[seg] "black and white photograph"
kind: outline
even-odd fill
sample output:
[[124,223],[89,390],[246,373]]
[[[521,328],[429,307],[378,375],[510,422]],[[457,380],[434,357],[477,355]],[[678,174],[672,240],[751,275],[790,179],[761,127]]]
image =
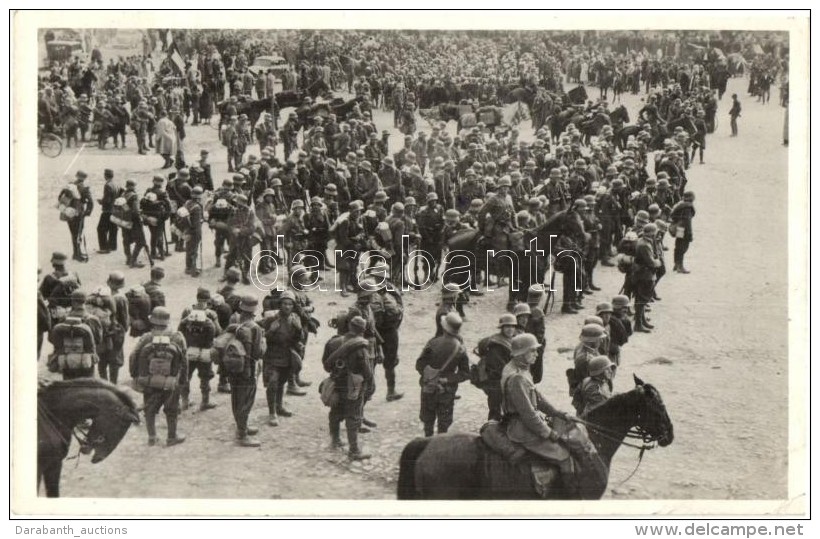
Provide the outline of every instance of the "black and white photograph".
[[[15,314],[12,362],[12,512],[129,515],[313,514],[332,501],[373,502],[341,513],[388,513],[475,514],[482,500],[529,501],[526,514],[798,514],[808,510],[808,14],[675,14],[434,13],[268,12],[22,12],[12,14],[12,292]],[[254,506],[219,505],[245,499]]]

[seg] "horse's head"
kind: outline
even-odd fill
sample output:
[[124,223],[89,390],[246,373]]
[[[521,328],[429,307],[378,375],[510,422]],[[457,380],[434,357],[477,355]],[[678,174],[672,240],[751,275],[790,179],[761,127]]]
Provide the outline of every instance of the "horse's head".
[[639,395],[638,414],[638,422],[637,426],[648,441],[656,441],[662,447],[670,445],[674,438],[673,425],[660,394],[654,386],[645,383],[639,378],[633,374],[636,387],[634,391]]
[[614,113],[614,117],[620,119],[622,123],[626,124],[630,123],[630,117],[627,109],[625,105],[621,105],[615,109]]
[[92,424],[86,436],[87,443],[93,450],[92,463],[98,463],[105,459],[118,445],[132,424],[139,424],[140,420],[136,406],[131,398],[123,392],[113,387],[102,390],[111,394],[100,399],[105,402],[95,403],[96,414],[92,418]]

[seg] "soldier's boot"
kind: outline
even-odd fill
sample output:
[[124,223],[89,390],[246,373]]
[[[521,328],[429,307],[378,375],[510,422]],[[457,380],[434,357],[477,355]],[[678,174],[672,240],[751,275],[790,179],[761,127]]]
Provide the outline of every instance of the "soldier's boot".
[[202,400],[199,407],[199,411],[205,411],[216,408],[218,406],[214,403],[211,403],[209,399],[210,391],[205,391],[203,390],[201,394],[202,396]]
[[231,393],[231,388],[226,376],[223,374],[219,374],[219,382],[216,390],[220,393]]
[[643,321],[642,319],[643,325],[644,327],[651,330],[655,328],[655,326],[649,323],[647,318],[645,314],[646,310],[645,308],[642,314]]
[[247,429],[245,430],[237,432],[237,445],[244,447],[260,447],[261,443],[256,439],[250,437]]
[[331,437],[331,448],[336,449],[343,448],[345,444],[340,436],[340,429],[341,425],[339,421],[332,418],[329,422],[329,426]]
[[145,418],[146,426],[149,438],[148,439],[148,446],[155,446],[158,442],[158,438],[156,434],[156,416],[154,415],[145,414]]
[[284,417],[290,417],[294,414],[284,407],[283,400],[284,395],[282,391],[276,391],[276,408],[275,410],[278,415]]
[[279,422],[277,412],[277,393],[275,383],[270,384],[275,387],[269,387],[266,392],[269,414],[268,425],[274,427],[279,426]]
[[347,436],[349,445],[348,458],[354,461],[359,461],[371,458],[370,454],[362,452],[358,443],[358,431],[354,428],[347,428]]
[[650,329],[646,328],[644,324],[644,309],[643,305],[636,305],[635,322],[634,331],[639,332],[646,333],[650,333]]
[[434,422],[425,422],[424,425],[424,436],[427,437],[432,437],[434,434],[434,426],[435,428]]
[[385,375],[387,382],[387,395],[386,400],[392,402],[400,399],[403,397],[403,393],[397,393],[395,390],[395,369],[385,369]]
[[168,434],[166,442],[166,446],[170,447],[171,446],[178,445],[184,442],[186,438],[185,436],[178,434],[177,430],[178,422],[178,416],[174,414],[175,415],[166,415],[166,417],[168,428]]
[[367,427],[373,428],[377,428],[377,423],[374,422],[362,416],[361,423]]
[[295,378],[295,382],[297,386],[302,387],[308,387],[312,385],[312,382],[308,381],[302,380],[300,376],[300,373],[296,373]]
[[287,387],[287,394],[295,396],[305,396],[306,392],[298,387],[296,383],[295,375],[292,374],[289,379]]

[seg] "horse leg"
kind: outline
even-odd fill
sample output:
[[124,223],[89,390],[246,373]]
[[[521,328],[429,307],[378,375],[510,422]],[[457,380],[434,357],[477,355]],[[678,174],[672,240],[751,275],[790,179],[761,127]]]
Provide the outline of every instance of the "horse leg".
[[62,458],[55,463],[47,467],[43,471],[43,478],[45,483],[46,497],[55,498],[59,497],[59,487],[62,465]]

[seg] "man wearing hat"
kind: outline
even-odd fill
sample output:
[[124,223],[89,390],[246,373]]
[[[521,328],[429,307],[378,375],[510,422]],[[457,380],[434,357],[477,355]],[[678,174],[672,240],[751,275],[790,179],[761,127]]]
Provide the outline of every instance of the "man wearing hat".
[[163,169],[170,168],[174,162],[171,156],[176,156],[177,152],[178,135],[176,126],[163,110],[157,114],[158,118],[155,128],[155,132],[157,139],[156,150],[164,159]]
[[[54,352],[49,358],[49,370],[53,372],[61,372],[64,380],[79,378],[90,378],[94,376],[94,364],[98,363],[97,348],[103,337],[103,329],[100,320],[85,309],[86,294],[77,288],[69,296],[70,307],[64,320],[54,325],[49,335],[49,342],[54,346]],[[83,354],[83,361],[79,364],[73,363],[68,358],[79,354]],[[80,329],[82,333],[82,342],[78,344],[76,336]],[[79,326],[79,330],[75,333],[72,326]]]
[[263,358],[266,352],[266,342],[264,336],[264,331],[255,321],[255,314],[258,307],[258,299],[252,296],[243,296],[240,301],[235,323],[228,327],[227,331],[234,333],[244,347],[245,353],[245,365],[241,372],[228,373],[231,390],[231,400],[232,410],[237,429],[237,442],[240,446],[249,447],[257,447],[261,444],[256,440],[250,437],[258,432],[257,428],[248,426],[248,417],[253,406],[256,394],[256,362]]
[[495,420],[500,421],[502,417],[502,394],[501,383],[502,371],[510,359],[512,338],[518,333],[516,317],[510,313],[505,313],[500,317],[498,325],[499,332],[480,340],[475,352],[480,358],[478,370],[485,372],[480,388],[487,394],[488,414],[488,420]]
[[251,209],[248,205],[248,198],[244,195],[238,195],[234,198],[235,208],[228,221],[228,225],[230,234],[229,239],[230,248],[225,263],[225,271],[237,264],[240,270],[243,284],[250,284],[249,274],[252,255],[252,246],[251,239],[255,231],[255,217]]
[[90,188],[84,184],[88,174],[81,170],[76,173],[74,185],[64,188],[58,198],[61,205],[65,204],[68,208],[61,213],[61,218],[67,221],[72,240],[73,260],[87,263],[88,257],[83,251],[84,236],[83,235],[85,218],[91,214],[94,206]]
[[110,220],[115,198],[121,196],[123,189],[114,180],[114,172],[110,169],[104,169],[104,178],[105,182],[103,190],[103,198],[97,201],[101,207],[101,214],[97,227],[97,231],[99,248],[98,253],[102,254],[106,254],[117,250],[117,241],[118,227]]
[[362,451],[358,439],[359,430],[362,426],[365,387],[371,385],[373,377],[372,361],[367,340],[364,335],[367,325],[366,320],[359,316],[349,316],[349,313],[342,313],[336,317],[336,325],[339,335],[333,337],[326,343],[322,359],[322,364],[335,383],[336,403],[332,405],[329,414],[329,424],[332,448],[344,447],[340,435],[340,423],[344,419],[349,445],[348,457],[352,460],[369,459],[370,455]]
[[184,232],[185,236],[186,254],[186,266],[185,273],[193,277],[198,277],[201,272],[197,265],[197,260],[202,240],[202,225],[204,218],[204,210],[201,201],[203,194],[203,190],[201,186],[197,186],[192,189],[191,199],[183,206],[188,210],[187,226]]
[[151,306],[151,310],[159,306],[164,307],[166,303],[165,299],[165,295],[161,288],[162,284],[161,283],[165,276],[165,270],[161,267],[155,266],[150,269],[150,280],[142,285],[143,289],[150,298]]
[[125,191],[122,196],[125,200],[129,210],[132,225],[130,229],[123,228],[123,245],[126,256],[126,264],[132,268],[141,268],[145,265],[138,261],[139,254],[144,249],[149,260],[149,262],[153,267],[153,260],[152,255],[146,242],[145,233],[143,226],[143,218],[140,208],[139,197],[136,191],[136,181],[130,178],[126,183]]
[[[149,318],[151,331],[140,338],[129,356],[129,368],[131,376],[142,389],[144,401],[143,407],[149,439],[148,444],[153,447],[158,441],[156,429],[156,416],[161,409],[164,411],[168,428],[167,446],[179,445],[185,441],[185,437],[177,433],[177,421],[179,413],[180,386],[186,384],[188,373],[186,340],[181,333],[170,329],[170,312],[164,307],[160,306],[153,309]],[[161,376],[152,371],[152,366],[160,362],[168,366],[168,372],[158,385],[154,382]]]
[[654,326],[648,324],[645,315],[646,305],[652,300],[657,269],[661,267],[661,262],[656,252],[656,244],[657,226],[653,223],[648,223],[643,226],[643,234],[636,243],[634,261],[630,275],[630,285],[635,297],[635,331],[648,333]]
[[685,274],[691,273],[684,267],[684,257],[693,239],[692,226],[692,221],[696,213],[694,206],[695,195],[693,191],[688,191],[683,194],[683,200],[674,206],[670,214],[670,221],[674,223],[676,232],[675,234],[674,261],[674,271]]
[[428,192],[425,199],[426,205],[417,213],[416,220],[421,237],[420,248],[422,254],[429,264],[431,282],[436,282],[439,277],[439,269],[441,262],[442,240],[442,232],[444,224],[444,209],[438,202],[438,195],[434,192]]
[[544,396],[536,389],[530,374],[530,368],[537,356],[537,351],[540,345],[533,335],[523,333],[512,338],[511,342],[510,359],[501,373],[502,405],[507,420],[504,425],[507,436],[511,441],[523,445],[529,452],[548,458],[555,455],[555,442],[566,442],[565,435],[559,435],[539,412],[549,417],[558,417],[566,420],[567,415],[550,404]]
[[124,357],[123,350],[125,333],[130,324],[129,309],[129,301],[122,292],[125,284],[125,278],[122,272],[116,271],[110,274],[106,283],[107,291],[110,291],[110,300],[112,308],[111,324],[108,338],[108,345],[106,350],[99,350],[100,360],[98,367],[99,377],[114,384],[117,384],[119,368],[124,364]]
[[211,307],[212,296],[208,289],[199,287],[196,294],[196,303],[184,309],[181,315],[178,330],[184,335],[188,348],[188,355],[190,362],[188,376],[182,389],[182,410],[187,410],[189,406],[190,382],[195,369],[200,381],[200,388],[202,399],[199,410],[206,411],[215,408],[216,404],[210,402],[209,397],[210,391],[210,381],[214,376],[211,359],[211,351],[214,339],[222,332],[218,315]]
[[421,375],[420,382],[421,387],[420,410],[419,416],[424,426],[424,435],[428,437],[433,436],[437,424],[439,434],[446,433],[453,421],[453,410],[458,384],[469,379],[469,361],[462,339],[459,334],[462,322],[457,313],[452,312],[441,317],[440,322],[443,333],[427,342],[416,362],[416,370]]
[[[366,328],[363,335],[368,340],[368,357],[372,358],[373,363],[372,367],[375,371],[375,364],[383,364],[383,353],[382,349],[383,339],[378,331],[372,305],[374,303],[377,287],[375,282],[368,280],[359,284],[356,303],[348,311],[349,320],[357,315],[366,321]],[[375,377],[364,388],[364,402],[369,401],[375,392]],[[363,414],[362,421],[366,427],[376,427],[375,423],[366,419]]]
[[[141,209],[146,216],[149,212],[145,202],[150,198],[157,199],[150,205],[154,207],[153,215],[154,219],[153,223],[146,219],[148,225],[150,236],[150,253],[153,258],[163,260],[166,256],[170,256],[165,236],[165,223],[172,214],[172,206],[170,197],[163,184],[165,180],[160,174],[153,177],[153,184],[146,192],[141,203]],[[149,197],[149,193],[153,193],[154,197]]]
[[603,355],[599,355],[592,358],[589,362],[589,376],[582,381],[579,391],[581,406],[578,414],[579,416],[588,414],[591,410],[609,399],[612,395],[612,378],[614,374],[615,366],[607,356]]
[[573,406],[580,412],[583,408],[583,403],[581,400],[580,385],[589,374],[589,361],[594,357],[599,355],[599,344],[605,333],[604,328],[598,324],[585,324],[582,329],[579,338],[579,343],[573,352],[574,368],[566,371],[570,395],[573,397],[572,402]]
[[297,147],[297,139],[300,128],[298,117],[296,112],[290,112],[287,120],[282,129],[283,134],[284,152],[284,160],[288,160],[293,152]]
[[146,102],[142,101],[133,112],[131,118],[131,125],[137,140],[138,153],[141,155],[147,154],[146,135],[150,141],[150,129],[155,121],[153,113],[150,111]]
[[365,234],[361,222],[361,215],[364,207],[361,201],[355,200],[349,204],[347,217],[338,222],[335,232],[336,250],[342,252],[343,256],[337,257],[336,264],[339,275],[339,281],[342,297],[348,297],[348,287],[353,284],[358,258],[358,254],[365,244]]
[[279,417],[292,417],[292,413],[284,407],[283,400],[286,386],[297,364],[301,364],[301,358],[304,353],[304,344],[301,339],[303,330],[299,314],[295,312],[297,299],[293,291],[285,290],[279,298],[277,311],[266,313],[261,325],[265,331],[266,348],[263,360],[263,379],[266,391],[269,414],[268,425],[273,426],[279,426]]
[[269,113],[263,113],[263,121],[258,124],[255,128],[255,135],[260,147],[260,153],[266,146],[274,146],[278,143],[276,131],[273,120],[273,116]]
[[543,377],[543,357],[546,346],[546,325],[545,314],[541,304],[545,294],[545,290],[544,285],[536,283],[530,286],[527,292],[526,304],[530,307],[530,315],[523,329],[525,333],[533,334],[540,345],[535,361],[532,365],[530,370],[534,384],[540,383]]

